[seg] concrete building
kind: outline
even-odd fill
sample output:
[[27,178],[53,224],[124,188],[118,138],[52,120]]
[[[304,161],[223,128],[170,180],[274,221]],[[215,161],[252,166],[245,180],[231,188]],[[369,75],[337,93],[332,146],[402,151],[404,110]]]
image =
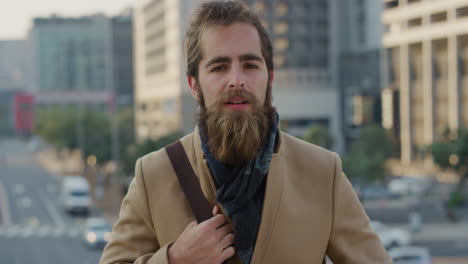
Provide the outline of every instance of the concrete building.
[[133,10],[130,8],[125,10],[120,14],[111,18],[113,64],[114,90],[117,97],[116,102],[119,107],[133,105],[134,99],[134,80],[133,76],[134,72],[133,45]]
[[339,43],[338,38],[340,33],[338,19],[333,19],[339,16],[340,1],[332,0],[318,0],[314,1],[306,0],[245,0],[249,5],[259,16],[262,23],[269,33],[273,44],[274,53],[275,77],[273,88],[273,105],[277,107],[280,117],[280,124],[282,129],[298,137],[302,137],[307,129],[314,124],[319,124],[328,128],[332,135],[334,142],[333,150],[340,152],[344,149],[338,86],[339,82],[338,62],[339,56]]
[[31,50],[32,82],[33,86],[32,90],[36,95],[36,103],[46,105],[54,104],[95,103],[109,103],[112,98],[114,82],[113,73],[113,65],[111,29],[112,25],[110,20],[102,15],[98,15],[75,18],[65,18],[54,15],[48,18],[35,18],[29,36]]
[[25,91],[28,87],[28,83],[27,60],[28,62],[27,44],[25,40],[0,40],[0,91]]
[[53,15],[47,18],[35,18],[28,39],[28,43],[31,55],[32,89],[36,96],[36,104],[44,106],[57,105],[86,104],[108,111],[115,103],[120,106],[133,105],[133,72],[132,9],[127,9],[117,16],[109,17],[99,14],[74,18]]
[[380,78],[381,72],[380,66],[382,30],[381,15],[383,5],[381,1],[369,0],[349,0],[340,2],[339,9],[340,15],[338,16],[340,32],[338,36],[339,40],[339,77],[340,105],[342,116],[341,122],[347,146],[356,138],[359,137],[360,128],[364,125],[381,122],[381,106],[380,102],[381,94],[381,82]]
[[136,136],[139,141],[148,138],[154,139],[175,131],[189,132],[194,129],[197,104],[191,95],[186,78],[186,72],[183,51],[183,40],[189,17],[201,0],[138,0],[136,4],[134,29],[135,83],[135,110]]
[[[386,0],[382,20],[385,26],[383,38],[385,61],[385,75],[384,83],[385,87],[384,106],[384,125],[389,129],[393,129],[401,144],[401,160],[403,164],[409,164],[413,161],[423,159],[423,148],[439,137],[446,128],[455,129],[468,124],[468,0]],[[398,107],[397,111],[391,107]]]

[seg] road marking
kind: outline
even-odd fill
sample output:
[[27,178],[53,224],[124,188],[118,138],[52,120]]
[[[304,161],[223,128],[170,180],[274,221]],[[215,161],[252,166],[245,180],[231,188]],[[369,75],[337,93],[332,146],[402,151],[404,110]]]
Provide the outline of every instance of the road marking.
[[55,206],[53,206],[53,204],[43,193],[39,193],[40,197],[44,204],[55,225],[58,226],[63,226],[65,225],[65,221],[64,220],[60,214]]
[[5,190],[4,186],[0,180],[0,205],[1,215],[2,219],[0,219],[0,223],[4,224],[5,225],[11,225],[11,218],[9,204],[8,194]]

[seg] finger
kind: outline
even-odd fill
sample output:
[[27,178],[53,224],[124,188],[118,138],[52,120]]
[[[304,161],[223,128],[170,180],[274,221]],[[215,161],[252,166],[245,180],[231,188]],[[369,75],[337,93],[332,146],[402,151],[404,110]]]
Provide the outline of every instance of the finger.
[[223,262],[227,259],[231,257],[235,254],[235,250],[233,246],[231,246],[227,248],[222,251],[221,256]]
[[222,239],[220,243],[220,244],[223,249],[224,250],[230,246],[234,245],[235,237],[233,233],[230,233]]
[[219,214],[219,207],[215,205],[212,211],[214,217],[215,216],[218,214]]
[[224,215],[220,214],[217,215],[203,222],[201,225],[208,227],[210,229],[216,229],[221,226],[226,222],[226,219]]
[[222,237],[224,237],[230,233],[233,233],[233,230],[231,226],[232,225],[226,224],[222,226],[217,229],[217,233],[219,234],[221,240]]

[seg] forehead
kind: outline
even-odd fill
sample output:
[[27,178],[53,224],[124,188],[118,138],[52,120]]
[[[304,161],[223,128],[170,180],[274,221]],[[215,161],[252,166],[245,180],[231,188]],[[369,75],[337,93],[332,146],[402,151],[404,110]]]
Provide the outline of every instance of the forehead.
[[260,37],[256,28],[252,25],[245,23],[235,23],[231,25],[225,26],[208,27],[203,31],[201,43],[202,44],[203,56],[202,61],[208,60],[211,58],[219,56],[236,57],[245,54],[255,54],[262,57]]

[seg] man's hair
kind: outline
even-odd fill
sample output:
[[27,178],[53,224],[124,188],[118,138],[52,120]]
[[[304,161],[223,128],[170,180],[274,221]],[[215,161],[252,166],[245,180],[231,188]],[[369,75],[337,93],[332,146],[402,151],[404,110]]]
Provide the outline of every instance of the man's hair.
[[271,42],[267,32],[256,15],[252,12],[243,4],[238,1],[225,1],[217,0],[203,3],[194,14],[191,22],[185,35],[184,44],[185,54],[187,65],[187,76],[192,76],[198,78],[198,70],[199,64],[203,56],[203,52],[201,42],[201,38],[204,30],[209,27],[224,26],[228,26],[238,22],[250,24],[256,28],[260,38],[262,54],[265,60],[268,72],[273,71],[273,52]]

